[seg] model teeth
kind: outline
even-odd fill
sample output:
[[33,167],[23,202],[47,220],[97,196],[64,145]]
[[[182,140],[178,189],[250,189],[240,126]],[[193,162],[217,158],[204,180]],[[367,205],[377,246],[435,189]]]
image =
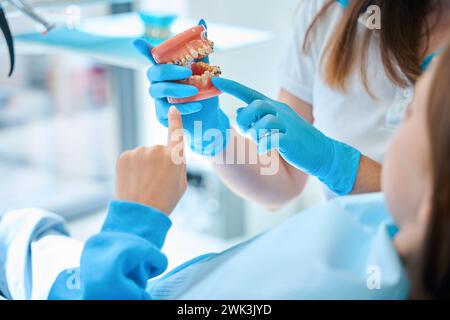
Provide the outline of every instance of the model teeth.
[[191,48],[190,53],[194,59],[198,58],[198,52],[192,49]]
[[200,64],[204,71],[202,75],[194,76],[190,77],[191,80],[196,81],[200,81],[205,82],[209,79],[213,77],[221,74],[220,67],[211,66],[207,63],[198,60],[205,58],[214,51],[214,43],[206,38],[207,42],[202,42],[202,44],[197,50],[188,47],[186,51],[184,51],[184,55],[180,55],[178,59],[169,62],[166,64],[172,64],[180,66],[190,67],[194,63]]
[[213,48],[214,44],[212,41],[208,41],[208,44],[205,44],[201,47],[196,50],[190,48],[189,53],[187,53],[185,57],[180,57],[180,59],[176,61],[173,61],[172,64],[180,65],[182,66],[186,66],[193,62],[197,59],[201,59],[211,54],[214,50]]
[[172,64],[184,66],[187,66],[192,63],[197,59],[199,59],[203,58],[207,56],[213,52],[213,48],[207,45],[203,45],[205,46],[199,48],[198,50],[194,50],[192,49],[184,56],[180,56],[179,60],[168,62],[168,64]]

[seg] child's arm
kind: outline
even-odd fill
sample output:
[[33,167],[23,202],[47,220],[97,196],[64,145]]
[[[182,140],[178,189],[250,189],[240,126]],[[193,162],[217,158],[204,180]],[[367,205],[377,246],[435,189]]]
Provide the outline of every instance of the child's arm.
[[100,233],[94,236],[87,241],[81,258],[80,269],[64,271],[60,274],[51,291],[48,299],[147,299],[151,298],[145,290],[149,279],[162,273],[167,268],[167,260],[160,250],[171,224],[170,220],[160,211],[147,206],[129,202],[114,201],[110,204],[108,216]]
[[109,208],[109,214],[101,233],[90,239],[83,250],[83,243],[70,237],[64,226],[63,218],[38,209],[27,209],[9,212],[0,216],[0,287],[1,295],[8,299],[34,299],[59,298],[63,299],[88,298],[150,298],[144,291],[146,280],[164,271],[167,261],[160,251],[171,221],[165,216],[170,214],[183,194],[186,187],[186,169],[184,164],[183,137],[178,130],[182,128],[180,114],[173,111],[169,116],[169,137],[176,136],[178,139],[170,139],[167,147],[142,148],[123,154],[118,161],[116,197],[119,201],[112,202]]
[[87,242],[83,251],[83,243],[70,237],[65,229],[63,219],[51,213],[36,209],[25,209],[8,212],[0,217],[0,295],[8,299],[91,299],[104,298],[111,299],[118,298],[137,299],[150,298],[145,292],[146,280],[163,272],[167,264],[166,258],[160,251],[171,222],[163,213],[150,207],[134,203],[115,201],[109,205],[108,216],[100,234],[93,237]]
[[49,298],[58,299],[146,299],[151,297],[145,292],[147,280],[163,272],[167,265],[167,260],[160,250],[171,223],[167,217],[173,210],[184,193],[187,184],[184,154],[184,142],[180,112],[173,108],[169,113],[169,136],[167,146],[158,146],[150,148],[141,148],[124,153],[119,159],[117,164],[116,201],[111,203],[108,216],[100,234],[93,237],[87,242],[81,258],[80,269],[61,273],[54,285]]

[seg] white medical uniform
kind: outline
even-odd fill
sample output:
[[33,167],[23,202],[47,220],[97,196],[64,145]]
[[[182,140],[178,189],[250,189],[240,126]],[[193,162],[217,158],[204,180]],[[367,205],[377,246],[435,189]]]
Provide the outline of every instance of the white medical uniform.
[[[406,88],[401,88],[395,85],[386,75],[378,50],[377,39],[373,37],[370,44],[368,59],[368,80],[370,88],[376,99],[372,98],[366,90],[360,76],[358,65],[348,81],[348,90],[344,92],[337,91],[330,88],[324,81],[320,67],[321,59],[327,44],[342,19],[345,8],[337,3],[333,4],[325,16],[321,19],[313,30],[309,39],[310,49],[307,53],[302,52],[303,43],[306,31],[315,17],[327,0],[304,0],[297,14],[293,34],[286,52],[281,61],[280,70],[280,86],[290,93],[313,106],[314,125],[329,137],[353,146],[370,158],[378,162],[382,162],[395,129],[400,125],[406,110],[413,97],[413,86]],[[358,32],[362,34],[366,27],[360,23]]]

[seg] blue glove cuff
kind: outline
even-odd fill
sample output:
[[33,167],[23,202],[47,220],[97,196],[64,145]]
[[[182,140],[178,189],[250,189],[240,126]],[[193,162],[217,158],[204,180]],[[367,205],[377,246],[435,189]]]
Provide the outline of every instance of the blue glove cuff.
[[[230,122],[228,118],[222,110],[218,109],[217,119],[217,123],[213,126],[203,126],[203,121],[198,121],[196,122],[193,134],[190,138],[190,146],[193,151],[198,154],[211,157],[216,156],[223,152],[227,147],[229,143],[231,135],[230,134]],[[204,128],[206,127],[210,127],[210,129]]]
[[359,151],[352,147],[343,143],[331,139],[333,146],[333,160],[327,174],[321,177],[319,175],[319,180],[326,184],[333,192],[341,196],[346,195],[352,192],[358,173],[361,155]]

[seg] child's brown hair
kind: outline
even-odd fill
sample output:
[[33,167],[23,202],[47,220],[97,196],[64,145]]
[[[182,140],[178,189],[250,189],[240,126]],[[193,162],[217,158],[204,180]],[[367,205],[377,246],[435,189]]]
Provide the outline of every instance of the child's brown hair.
[[412,285],[411,298],[450,299],[450,44],[444,53],[440,56],[435,69],[429,94],[428,115],[428,127],[431,150],[431,159],[433,188],[432,192],[431,213],[425,240],[420,252],[413,262],[414,266],[409,268],[412,278]]

